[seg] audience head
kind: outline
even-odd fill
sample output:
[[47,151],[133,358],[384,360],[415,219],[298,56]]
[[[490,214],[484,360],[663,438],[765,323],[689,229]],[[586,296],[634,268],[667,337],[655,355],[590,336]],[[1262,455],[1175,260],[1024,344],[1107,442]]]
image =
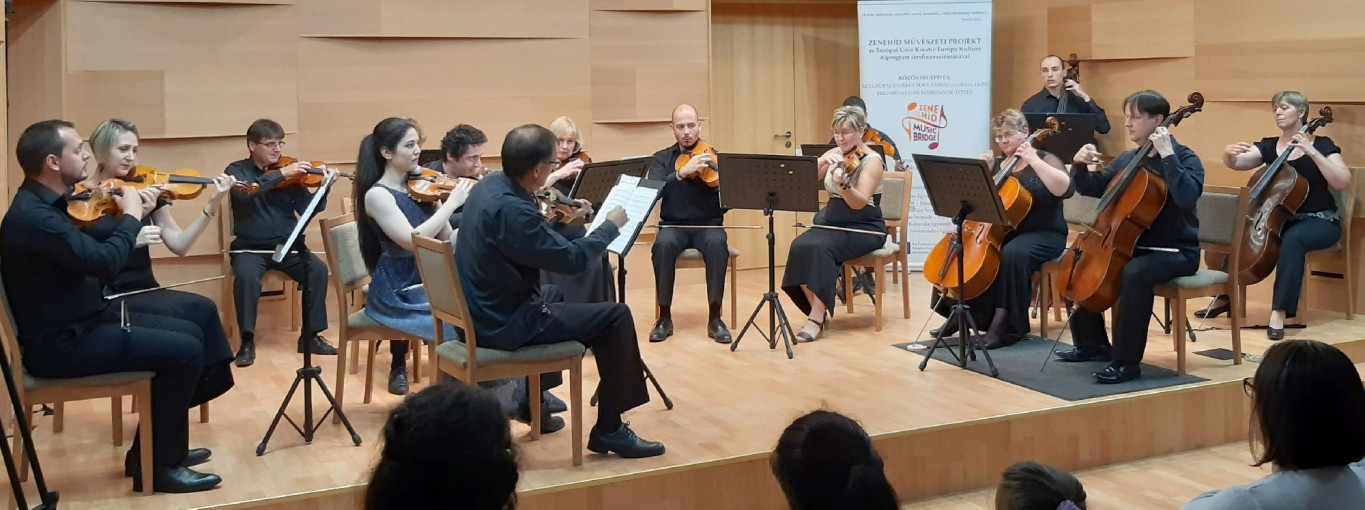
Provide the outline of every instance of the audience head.
[[[356,219],[364,222],[368,215],[365,205],[365,195],[383,176],[388,171],[407,173],[417,168],[417,162],[420,156],[421,133],[416,123],[409,118],[389,117],[380,122],[361,140],[355,171],[353,198]],[[358,232],[362,257],[367,268],[373,272],[381,251],[376,231],[369,228],[359,228]]]
[[530,189],[538,189],[543,186],[546,179],[559,163],[554,157],[556,137],[551,131],[537,124],[526,124],[513,129],[506,135],[501,150],[501,157],[504,173],[514,181],[521,182],[533,176],[535,182],[527,182],[535,186]]
[[62,120],[47,120],[30,125],[22,132],[16,145],[16,157],[26,177],[38,180],[50,184],[72,185],[87,178],[86,165],[91,156],[79,134],[71,122]]
[[573,120],[567,116],[561,116],[551,122],[548,128],[556,137],[555,156],[561,162],[565,161],[575,153],[582,150],[582,140],[581,133]]
[[671,116],[671,128],[680,147],[685,150],[691,150],[701,139],[701,133],[700,122],[698,113],[692,105],[683,104],[676,107]]
[[1170,104],[1162,95],[1155,91],[1149,90],[1143,90],[1132,94],[1126,98],[1123,104],[1125,115],[1125,124],[1130,140],[1139,145],[1144,144],[1149,137],[1170,113]]
[[1342,466],[1361,460],[1365,454],[1365,388],[1355,366],[1345,354],[1333,346],[1313,340],[1288,340],[1274,344],[1267,352],[1253,379],[1244,383],[1253,400],[1250,435],[1254,453],[1259,445],[1256,466],[1269,463],[1282,470],[1298,470]]
[[487,140],[486,135],[480,130],[468,124],[459,124],[446,133],[441,142],[442,159],[448,174],[455,177],[479,177],[487,173],[487,168],[482,165],[482,155],[483,147]]
[[259,165],[263,167],[274,164],[279,161],[283,154],[285,133],[283,127],[275,121],[265,118],[254,121],[249,127],[246,134],[248,150],[253,160]]
[[384,444],[366,495],[366,510],[420,508],[457,508],[474,510],[515,508],[515,489],[519,475],[508,422],[496,397],[486,391],[456,383],[430,386],[408,397],[392,411],[383,429]]
[[114,178],[124,177],[135,167],[139,144],[137,128],[130,122],[119,119],[110,119],[99,124],[90,137],[90,147],[97,164],[97,172],[105,177]]
[[996,510],[1086,510],[1086,493],[1080,481],[1068,472],[1046,465],[1034,462],[1020,462],[1009,467],[1003,472],[1002,479],[996,492],[995,505]]
[[1302,124],[1307,123],[1309,112],[1309,103],[1305,96],[1297,91],[1286,90],[1275,93],[1271,100],[1277,126],[1282,129],[1296,129]]
[[852,419],[834,412],[817,410],[795,420],[781,435],[771,460],[771,467],[793,510],[858,509],[898,509],[897,497],[883,471],[883,463],[864,430]]

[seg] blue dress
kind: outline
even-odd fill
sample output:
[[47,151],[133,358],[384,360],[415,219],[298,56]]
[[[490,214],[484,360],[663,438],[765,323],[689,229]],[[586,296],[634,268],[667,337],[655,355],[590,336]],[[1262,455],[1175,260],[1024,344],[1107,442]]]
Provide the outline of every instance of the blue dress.
[[[366,225],[374,231],[381,247],[382,252],[372,271],[365,309],[366,315],[383,325],[430,341],[434,340],[434,321],[414,254],[391,240],[372,218],[366,217]],[[410,224],[415,227],[430,218],[434,211],[433,204],[421,204],[408,197],[407,193],[376,184],[375,187],[383,189],[393,194],[396,203]],[[452,324],[444,324],[444,337],[447,341],[461,338]]]

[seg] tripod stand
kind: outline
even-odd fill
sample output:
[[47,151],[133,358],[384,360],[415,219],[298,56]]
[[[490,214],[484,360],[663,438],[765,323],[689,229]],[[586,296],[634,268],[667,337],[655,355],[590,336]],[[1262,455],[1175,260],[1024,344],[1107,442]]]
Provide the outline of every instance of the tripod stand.
[[[56,510],[60,493],[48,490],[32,440],[28,413],[29,409],[22,405],[17,390],[12,367],[2,342],[0,342],[0,366],[9,395],[10,401],[15,417],[15,432],[26,446],[24,450],[33,472],[34,481],[41,503],[33,509]],[[0,453],[3,458],[13,496],[18,508],[27,509],[27,502],[12,453],[8,447],[4,447]]]
[[[970,307],[965,303],[963,289],[959,285],[955,303],[945,324],[957,321],[959,352],[953,355],[958,359],[960,367],[965,368],[968,355],[974,362],[975,358],[975,349],[980,348],[988,364],[992,377],[998,377],[998,371],[994,365],[988,350],[981,347],[976,339],[979,330],[970,312]],[[965,282],[964,253],[961,242],[963,235],[963,223],[972,209],[967,201],[962,201],[958,214],[953,217],[956,231],[950,242],[948,258],[956,257],[958,281],[960,285]],[[925,370],[932,354],[940,344],[951,351],[951,347],[943,339],[943,331],[941,328],[919,366],[920,371]],[[967,348],[971,344],[971,351]]]
[[731,352],[735,351],[751,325],[763,337],[762,332],[755,323],[756,318],[765,305],[769,306],[769,328],[768,333],[765,337],[769,344],[771,349],[775,349],[778,336],[780,335],[789,359],[794,357],[792,343],[795,338],[789,321],[782,307],[779,297],[776,292],[775,273],[775,255],[774,212],[776,201],[776,193],[769,193],[767,197],[767,206],[763,211],[768,223],[768,231],[766,235],[768,254],[768,290],[760,300],[739,334],[731,344]]
[[[321,377],[321,368],[311,363],[311,342],[303,341],[303,366],[296,371],[296,377],[262,440],[255,451],[258,456],[263,455],[269,441],[282,418],[288,421],[293,428],[300,433],[306,443],[311,443],[317,429],[316,424],[324,421],[328,414],[335,412],[350,434],[353,443],[358,447],[361,443],[361,438],[355,430]],[[314,194],[312,201],[300,218],[293,232],[286,242],[277,249],[272,259],[278,263],[282,261],[286,252],[292,248],[295,254],[300,257],[303,265],[303,273],[307,274],[311,254],[299,240],[302,230],[311,219],[319,202],[323,199],[336,177],[330,174]],[[302,427],[286,414],[288,406],[300,385],[303,385],[304,417]],[[313,417],[312,384],[316,385],[331,405],[315,423]],[[312,293],[319,289],[310,289]]]
[[[667,409],[671,410],[675,407],[673,402],[663,389],[658,381],[654,376],[648,366],[642,359],[641,363],[644,368],[644,374],[663,400]],[[618,255],[618,272],[617,279],[619,303],[625,304],[625,278],[627,270],[624,261],[624,255]],[[599,399],[599,391],[595,391],[590,400],[590,406],[596,406]]]

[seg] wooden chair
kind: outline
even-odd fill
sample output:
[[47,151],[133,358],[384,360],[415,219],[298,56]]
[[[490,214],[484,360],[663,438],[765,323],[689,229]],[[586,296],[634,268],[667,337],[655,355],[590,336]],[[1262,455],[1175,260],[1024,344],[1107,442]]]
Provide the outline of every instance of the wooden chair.
[[[1240,248],[1244,239],[1248,198],[1248,188],[1207,186],[1197,202],[1197,214],[1199,223],[1198,236],[1202,250],[1230,255],[1229,267],[1239,267]],[[1187,299],[1228,295],[1233,300],[1229,308],[1237,311],[1241,299],[1239,271],[1226,272],[1210,269],[1200,269],[1193,275],[1174,278],[1169,283],[1155,287],[1155,295],[1164,298],[1168,307],[1174,299],[1173,323],[1171,329],[1177,356],[1177,373],[1186,373],[1186,322],[1188,318],[1186,303]],[[1242,363],[1242,349],[1240,332],[1241,322],[1240,314],[1230,314],[1234,365]]]
[[[737,260],[740,252],[733,247],[728,247],[728,265],[727,269],[729,281],[730,327],[736,327],[737,315]],[[702,253],[698,249],[689,248],[680,253],[676,261],[675,267],[682,269],[700,268],[704,269],[705,265]],[[659,316],[658,295],[655,291],[655,320],[657,321]]]
[[[426,288],[435,323],[434,329],[438,345],[436,351],[438,370],[470,385],[483,381],[527,376],[531,415],[531,439],[538,440],[540,436],[541,412],[541,391],[539,375],[566,370],[570,372],[570,397],[572,455],[574,467],[582,465],[583,435],[582,360],[586,350],[583,344],[573,341],[528,346],[510,351],[478,347],[477,338],[454,259],[454,246],[448,241],[441,241],[414,234],[413,241],[420,273]],[[462,331],[463,337],[444,341],[444,323],[448,323]]]
[[[23,381],[18,391],[22,412],[32,415],[32,405],[39,403],[53,403],[57,405],[67,402],[118,397],[129,395],[139,399],[144,404],[138,407],[140,439],[141,475],[144,482],[142,492],[146,495],[153,495],[153,439],[151,384],[154,371],[118,372],[78,378],[39,378],[27,374],[22,359],[22,354],[17,342],[17,330],[3,285],[0,281],[0,305],[4,311],[0,326],[3,330],[4,349],[10,356],[10,360],[0,360],[11,364],[16,381]],[[13,452],[21,482],[27,480],[28,468],[25,445],[20,434],[14,434]],[[121,439],[121,416],[117,413],[112,416],[117,438]]]
[[[910,318],[910,310],[908,288],[908,270],[906,250],[892,235],[888,234],[884,246],[870,253],[843,263],[845,301],[848,314],[853,312],[852,271],[855,267],[873,267],[875,278],[876,299],[874,303],[875,313],[875,331],[881,331],[883,327],[883,300],[886,289],[886,264],[896,263],[901,273],[898,279],[901,289],[904,318]],[[883,176],[883,191],[880,206],[884,220],[889,226],[894,224],[903,226],[908,214],[912,181],[912,174],[905,172],[885,172]]]
[[[1352,190],[1348,188],[1344,191],[1331,190],[1341,217],[1341,237],[1335,245],[1328,248],[1307,253],[1305,259],[1305,270],[1300,297],[1301,306],[1306,306],[1308,299],[1309,280],[1313,277],[1313,266],[1321,261],[1339,260],[1342,267],[1346,302],[1345,318],[1353,321],[1356,289],[1354,271],[1351,265],[1353,263],[1350,232],[1355,205]],[[1242,293],[1246,292],[1243,286]],[[1243,299],[1242,306],[1246,305]]]
[[[1037,284],[1040,288],[1040,299],[1038,303],[1040,324],[1040,337],[1047,338],[1048,324],[1048,310],[1052,311],[1054,320],[1061,321],[1061,308],[1055,307],[1053,303],[1062,303],[1060,291],[1055,285],[1060,274],[1062,258],[1066,252],[1061,256],[1042,265],[1037,277]],[[1074,194],[1062,202],[1063,216],[1072,232],[1082,231],[1087,228],[1096,220],[1099,199]],[[1068,238],[1068,247],[1074,240],[1074,234]]]
[[[374,342],[383,340],[396,341],[408,341],[412,347],[414,359],[413,376],[414,383],[420,380],[420,351],[423,340],[404,332],[386,327],[370,318],[363,310],[363,301],[354,304],[348,298],[358,289],[369,282],[370,276],[359,251],[358,226],[352,214],[345,214],[338,217],[321,220],[324,248],[330,270],[329,277],[336,294],[339,321],[335,395],[338,407],[343,406],[346,375],[345,367],[348,351],[354,342],[367,342],[367,356],[366,385],[363,402],[367,404],[372,401],[373,380],[375,353]],[[333,414],[333,423],[339,423],[341,416]]]

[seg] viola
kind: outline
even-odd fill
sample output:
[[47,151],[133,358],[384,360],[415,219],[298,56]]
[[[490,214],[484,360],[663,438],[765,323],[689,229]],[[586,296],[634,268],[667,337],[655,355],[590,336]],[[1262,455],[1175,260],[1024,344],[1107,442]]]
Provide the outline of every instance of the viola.
[[[1032,195],[1013,175],[1021,160],[1017,152],[1001,163],[993,179],[995,186],[1005,208],[1009,224],[995,224],[966,220],[962,224],[963,239],[959,243],[952,243],[955,233],[946,234],[928,254],[923,267],[923,276],[948,298],[955,299],[960,289],[964,300],[974,299],[989,289],[998,274],[1001,263],[1001,252],[1005,239],[1018,223],[1023,221],[1031,209]],[[1054,117],[1047,117],[1046,126],[1030,134],[1023,143],[1029,145],[1040,143],[1048,137],[1058,133],[1059,123]],[[962,282],[958,281],[956,244],[960,244],[962,252]]]
[[1066,80],[1071,80],[1079,83],[1079,61],[1076,54],[1072,52],[1066,62],[1067,68],[1064,78],[1058,106],[1056,113],[1066,113],[1066,109],[1068,104],[1068,100],[1071,95],[1065,88],[1065,84]]
[[77,225],[83,228],[91,226],[104,217],[122,214],[117,200],[122,194],[121,188],[127,184],[117,179],[107,179],[98,186],[92,187],[82,183],[76,184],[73,190],[67,197],[67,213]]
[[427,203],[447,200],[451,192],[458,187],[464,181],[469,181],[477,184],[477,179],[465,177],[450,177],[441,172],[426,168],[421,168],[419,172],[409,174],[407,181],[409,197],[418,202]]
[[592,162],[592,160],[588,153],[580,150],[575,152],[564,161],[563,160],[562,164],[566,164],[576,159],[582,161],[584,165]]
[[878,145],[882,147],[884,154],[898,160],[895,148],[887,140],[883,139],[878,131],[869,127],[865,131],[863,138],[863,142],[869,145]]
[[[1059,284],[1064,296],[1087,310],[1098,313],[1107,309],[1117,301],[1121,274],[1125,266],[1132,258],[1138,237],[1150,227],[1165,204],[1167,193],[1166,181],[1143,165],[1153,148],[1153,142],[1149,139],[1138,150],[1123,169],[1116,173],[1097,204],[1097,216],[1090,228],[1079,234],[1071,247],[1064,253]],[[1182,120],[1202,110],[1204,98],[1198,91],[1187,96],[1189,104],[1178,109],[1163,120],[1160,127],[1175,127]]]
[[[278,184],[279,187],[296,185],[313,188],[321,186],[325,174],[326,164],[320,161],[300,161],[288,156],[282,156],[278,161],[267,168],[267,172],[274,171],[280,171],[284,168],[297,162],[308,167],[302,172],[286,178]],[[353,174],[338,172],[338,176],[349,179],[354,179]]]
[[[198,197],[206,187],[214,183],[212,178],[203,177],[199,171],[194,169],[178,169],[167,172],[161,172],[151,167],[139,165],[118,181],[138,189],[143,189],[151,187],[160,188],[162,192],[160,198],[164,200],[191,200]],[[254,193],[259,190],[259,184],[238,182],[233,184],[233,189]]]
[[539,209],[547,222],[554,222],[569,223],[578,218],[575,210],[578,204],[555,188],[551,187],[532,195],[536,201]]
[[[1244,241],[1240,248],[1238,273],[1242,284],[1251,285],[1262,281],[1272,273],[1280,257],[1281,235],[1284,226],[1308,197],[1309,183],[1294,168],[1285,169],[1289,156],[1298,149],[1287,147],[1274,161],[1254,174],[1248,182],[1249,191],[1248,215],[1246,221]],[[1319,113],[1320,117],[1310,120],[1299,129],[1298,134],[1312,134],[1318,129],[1334,121],[1331,107],[1323,107]],[[1229,257],[1225,254],[1206,252],[1207,267],[1228,271]]]
[[[680,170],[688,164],[694,156],[705,153],[716,157],[717,153],[705,140],[699,140],[691,149],[682,153],[675,162],[675,171]],[[710,162],[695,176],[706,183],[710,187],[714,188],[719,186],[719,176],[717,167],[714,162]]]

